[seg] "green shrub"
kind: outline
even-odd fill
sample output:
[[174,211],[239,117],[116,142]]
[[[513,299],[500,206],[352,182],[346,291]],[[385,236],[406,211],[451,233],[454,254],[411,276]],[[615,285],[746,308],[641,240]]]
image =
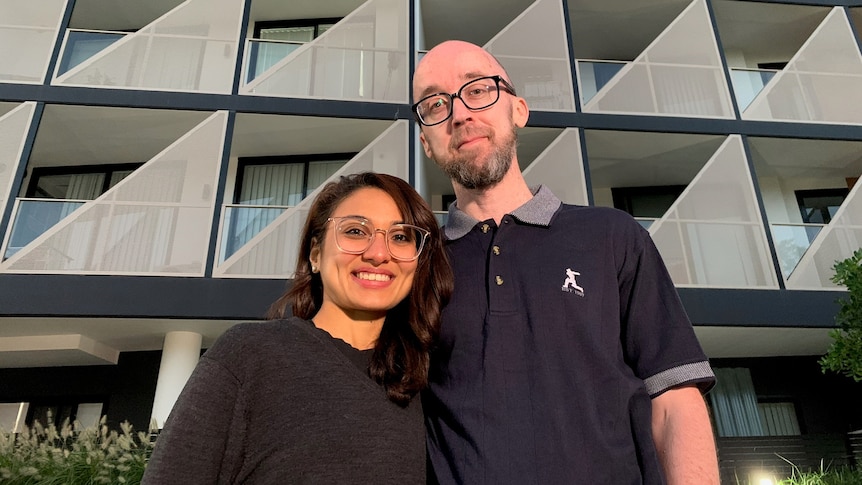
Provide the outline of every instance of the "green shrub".
[[791,477],[778,481],[776,485],[862,485],[862,468],[856,468],[844,466],[833,468],[828,467],[821,460],[821,465],[819,470],[804,471],[785,458],[778,456],[792,465],[792,472]]
[[839,327],[830,331],[833,342],[827,353],[821,358],[820,362],[823,372],[830,371],[840,373],[853,379],[857,382],[862,382],[862,248],[854,252],[852,256],[842,261],[836,261],[833,267],[834,274],[831,280],[836,284],[846,286],[848,290],[848,298],[839,300],[840,304],[840,309],[836,317],[836,322]]
[[0,484],[32,485],[136,484],[140,483],[146,463],[151,453],[153,445],[146,432],[134,433],[131,425],[125,422],[120,425],[122,431],[109,430],[103,417],[98,427],[83,428],[77,422],[73,425],[66,421],[59,430],[53,425],[46,427],[36,422],[32,428],[26,428],[20,433],[14,434],[0,430]]

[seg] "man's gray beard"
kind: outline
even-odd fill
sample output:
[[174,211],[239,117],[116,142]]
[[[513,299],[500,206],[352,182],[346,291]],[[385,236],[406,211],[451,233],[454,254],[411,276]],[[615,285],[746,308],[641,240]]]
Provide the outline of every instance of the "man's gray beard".
[[514,127],[509,135],[489,154],[485,163],[476,163],[475,160],[464,158],[455,158],[441,168],[451,180],[468,189],[486,189],[499,183],[509,170],[516,153],[517,141]]

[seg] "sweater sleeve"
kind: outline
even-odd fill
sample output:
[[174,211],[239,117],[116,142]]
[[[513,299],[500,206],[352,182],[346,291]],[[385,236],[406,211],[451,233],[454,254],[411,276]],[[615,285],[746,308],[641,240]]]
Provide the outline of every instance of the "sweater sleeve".
[[205,355],[201,359],[178,399],[166,422],[166,426],[157,439],[153,454],[146,468],[142,484],[177,485],[232,483],[239,470],[244,432],[243,405],[240,382],[229,370],[218,361]]

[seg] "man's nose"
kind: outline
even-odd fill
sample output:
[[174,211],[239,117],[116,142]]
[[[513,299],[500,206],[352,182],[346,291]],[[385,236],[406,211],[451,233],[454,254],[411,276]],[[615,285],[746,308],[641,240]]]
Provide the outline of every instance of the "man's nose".
[[453,98],[452,105],[452,120],[454,124],[459,124],[471,117],[473,111],[469,110],[463,100],[459,97]]

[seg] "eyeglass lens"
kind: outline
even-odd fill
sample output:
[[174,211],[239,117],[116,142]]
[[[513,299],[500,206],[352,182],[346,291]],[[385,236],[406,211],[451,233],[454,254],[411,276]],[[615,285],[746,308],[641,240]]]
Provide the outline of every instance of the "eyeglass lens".
[[348,253],[357,254],[365,252],[372,244],[377,231],[384,233],[386,245],[391,256],[396,259],[409,260],[415,259],[421,251],[424,241],[425,235],[420,228],[406,224],[394,224],[387,230],[377,229],[366,220],[362,218],[344,218],[339,220],[336,229],[336,242],[341,250]]
[[[477,110],[486,108],[497,102],[499,98],[499,78],[493,77],[486,77],[471,81],[460,88],[456,95],[465,105],[468,109]],[[440,93],[422,99],[417,106],[417,112],[424,123],[431,125],[441,122],[448,118],[452,114],[453,95]]]

